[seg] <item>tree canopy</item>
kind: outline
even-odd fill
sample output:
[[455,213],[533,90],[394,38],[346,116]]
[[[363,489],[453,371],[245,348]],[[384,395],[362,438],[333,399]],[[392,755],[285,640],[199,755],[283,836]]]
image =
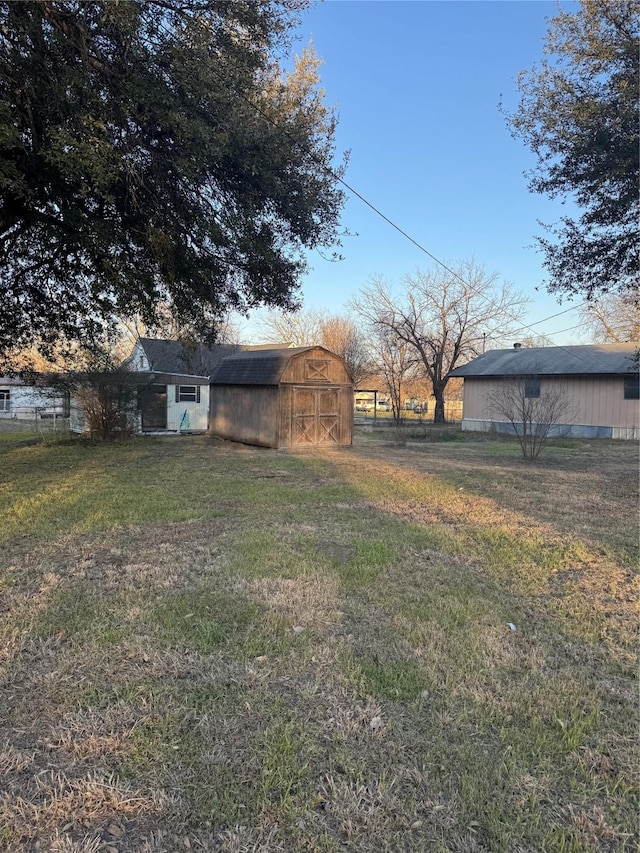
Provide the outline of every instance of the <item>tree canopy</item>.
[[518,110],[510,119],[511,130],[530,147],[539,160],[529,177],[531,190],[553,197],[573,198],[583,212],[577,220],[567,216],[554,226],[547,226],[548,235],[539,238],[549,276],[548,289],[561,295],[581,295],[589,299],[603,292],[628,292],[637,287],[639,252],[637,237],[639,166],[638,107],[640,71],[640,0],[584,0],[576,13],[561,12],[550,20],[542,64],[519,76],[521,99]]
[[324,103],[318,75],[319,59],[307,49],[287,73],[282,58],[303,0],[258,3],[251,0],[153,0],[121,2],[60,0],[0,3],[0,252],[1,276],[0,351],[61,338],[89,340],[116,317],[137,315],[152,326],[159,306],[169,306],[180,321],[210,332],[224,313],[262,305],[292,307],[304,265],[304,249],[334,244],[343,197],[336,180],[344,165],[332,169],[336,116]]

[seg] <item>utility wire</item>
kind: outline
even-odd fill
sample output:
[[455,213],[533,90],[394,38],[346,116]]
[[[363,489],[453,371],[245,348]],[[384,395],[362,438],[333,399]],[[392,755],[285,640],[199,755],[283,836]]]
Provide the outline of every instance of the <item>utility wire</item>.
[[[521,331],[530,330],[535,326],[560,316],[583,307],[586,303],[582,302],[564,310],[548,316],[527,326],[520,327],[514,330],[510,330],[504,334],[497,330],[491,334],[491,338],[496,338],[498,339],[510,337]],[[541,338],[549,337],[559,333],[547,333],[547,335],[540,335]]]
[[[360,200],[377,215],[437,264],[443,268],[484,301],[489,302],[488,297],[469,282],[462,278],[458,273],[429,251],[423,245],[397,224],[341,177],[332,167],[327,165],[318,155],[297,139],[285,128],[280,125],[259,106],[241,92],[232,89],[235,95],[242,100],[260,115],[279,132],[285,136],[296,145],[337,182]],[[209,69],[225,86],[229,87],[229,82],[212,64]],[[515,331],[532,330],[533,326],[546,321],[542,320],[529,325],[524,325]],[[158,26],[167,36],[172,37],[173,33],[167,30],[164,25]],[[573,307],[547,318],[551,319],[558,315],[575,309]],[[558,348],[572,355],[566,347],[558,346]],[[513,320],[517,319],[514,315],[504,311]],[[539,336],[546,340],[550,340],[545,334]],[[581,356],[576,356],[585,361]]]

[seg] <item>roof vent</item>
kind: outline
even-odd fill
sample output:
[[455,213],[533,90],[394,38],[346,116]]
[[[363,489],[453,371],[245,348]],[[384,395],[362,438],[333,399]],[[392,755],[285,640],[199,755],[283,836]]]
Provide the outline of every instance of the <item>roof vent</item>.
[[517,342],[513,344],[513,348],[518,351],[521,347],[522,349],[522,344],[518,342]]

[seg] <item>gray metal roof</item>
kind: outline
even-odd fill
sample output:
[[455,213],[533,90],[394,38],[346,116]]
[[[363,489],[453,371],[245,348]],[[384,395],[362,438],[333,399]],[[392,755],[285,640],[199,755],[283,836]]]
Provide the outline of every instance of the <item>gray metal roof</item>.
[[185,345],[179,341],[148,338],[140,338],[140,344],[144,350],[150,366],[150,370],[168,374],[176,374],[182,376],[210,376],[223,358],[238,351],[239,346],[222,344],[209,347],[202,344],[197,344],[193,346]]
[[318,349],[318,347],[299,347],[295,348],[286,348],[255,350],[249,350],[230,355],[221,361],[211,377],[211,384],[240,385],[275,385],[279,384],[282,374],[292,357],[303,352]]
[[637,365],[633,358],[640,347],[640,343],[621,343],[617,344],[588,345],[561,347],[516,348],[489,351],[468,363],[452,371],[451,377],[481,377],[527,375],[620,375],[637,373]]

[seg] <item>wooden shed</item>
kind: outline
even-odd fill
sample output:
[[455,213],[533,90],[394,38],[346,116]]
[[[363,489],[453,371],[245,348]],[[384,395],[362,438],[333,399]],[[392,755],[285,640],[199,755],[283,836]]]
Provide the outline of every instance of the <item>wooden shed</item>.
[[353,385],[344,360],[323,347],[309,347],[253,350],[244,351],[224,358],[211,376],[210,432],[220,437],[244,443],[276,448],[322,445],[351,445],[353,430]]

